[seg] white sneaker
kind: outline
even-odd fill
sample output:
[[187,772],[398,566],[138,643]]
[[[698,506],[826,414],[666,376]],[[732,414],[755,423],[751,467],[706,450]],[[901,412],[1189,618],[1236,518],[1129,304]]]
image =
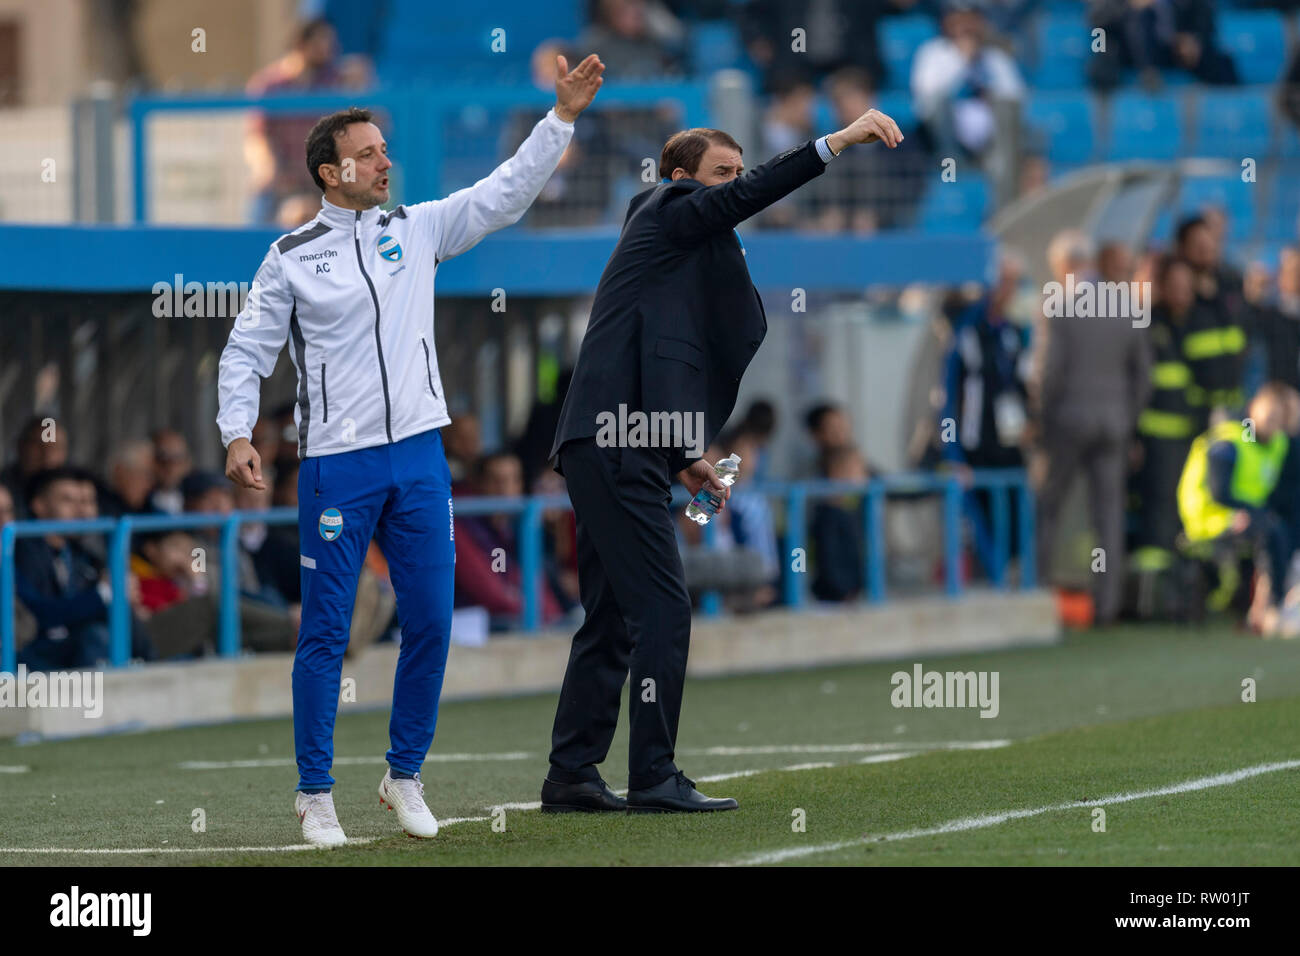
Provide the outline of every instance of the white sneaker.
[[331,793],[309,794],[298,792],[295,802],[295,810],[302,825],[302,833],[306,842],[319,847],[334,847],[344,845],[347,840],[337,818]]
[[403,830],[412,837],[433,838],[438,832],[438,822],[423,800],[423,786],[418,774],[412,779],[393,779],[389,770],[379,784],[380,804],[397,813],[398,820]]

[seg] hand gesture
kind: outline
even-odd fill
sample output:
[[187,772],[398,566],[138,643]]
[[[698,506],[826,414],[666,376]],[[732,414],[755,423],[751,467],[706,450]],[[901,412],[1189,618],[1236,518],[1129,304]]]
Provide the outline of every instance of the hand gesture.
[[260,455],[247,438],[237,438],[229,444],[225,476],[241,487],[263,491],[267,489],[262,473]]
[[605,68],[597,54],[591,54],[569,73],[566,57],[557,54],[556,104],[555,111],[560,119],[571,123],[592,101],[603,82],[602,75]]

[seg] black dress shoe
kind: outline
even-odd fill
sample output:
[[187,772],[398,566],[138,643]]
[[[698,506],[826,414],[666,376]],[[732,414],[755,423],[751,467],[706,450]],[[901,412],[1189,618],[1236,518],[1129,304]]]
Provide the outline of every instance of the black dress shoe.
[[541,794],[541,811],[554,813],[577,812],[604,812],[623,811],[627,809],[627,801],[611,791],[602,779],[574,784],[555,783],[548,778],[544,780]]
[[673,776],[651,788],[629,791],[627,797],[627,810],[632,813],[717,811],[737,809],[739,804],[732,798],[710,798],[696,791],[694,782],[679,771]]

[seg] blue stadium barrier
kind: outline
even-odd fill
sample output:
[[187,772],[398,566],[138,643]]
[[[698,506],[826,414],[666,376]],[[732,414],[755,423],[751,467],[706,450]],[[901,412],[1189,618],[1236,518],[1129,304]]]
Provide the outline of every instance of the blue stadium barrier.
[[[131,609],[126,599],[131,537],[136,532],[220,527],[221,563],[218,603],[218,655],[227,658],[239,656],[241,643],[238,603],[238,531],[243,524],[291,525],[297,522],[296,509],[278,508],[260,512],[234,512],[230,514],[140,515],[73,521],[20,521],[0,526],[0,672],[16,673],[15,611],[16,601],[14,550],[17,539],[56,534],[107,535],[108,570],[113,596],[109,609],[110,666],[121,667],[130,663]],[[917,472],[875,478],[864,484],[822,481],[756,483],[744,492],[778,498],[784,503],[785,520],[782,594],[788,607],[795,609],[805,606],[805,575],[793,570],[791,559],[794,547],[807,549],[806,506],[811,501],[850,494],[864,496],[865,594],[869,604],[886,600],[885,573],[884,503],[888,495],[943,495],[945,593],[953,598],[961,594],[961,497],[965,490],[954,476]],[[570,508],[567,495],[523,497],[465,497],[457,501],[457,512],[460,517],[504,514],[518,517],[518,556],[524,607],[520,627],[529,633],[539,630],[541,601],[538,585],[542,563],[542,515],[546,509]],[[1021,589],[1035,588],[1034,505],[1024,472],[1016,469],[975,470],[972,488],[991,490],[993,534],[1000,557],[993,585],[1003,589],[1010,542],[1009,495],[1017,496]],[[705,594],[700,608],[704,617],[720,614],[721,602],[717,594]],[[673,509],[683,508],[690,497],[679,487],[673,496]],[[705,544],[713,545],[715,528],[705,525]]]
[[[250,282],[279,229],[263,227],[209,228],[154,226],[60,226],[0,224],[0,289],[89,292],[149,292],[160,282],[170,289],[179,273],[185,282]],[[864,286],[901,281],[949,284],[986,280],[994,240],[972,228],[963,234],[942,236],[904,230],[875,236],[811,235],[773,231],[745,231],[746,252],[758,288],[788,295],[791,288],[860,292]],[[505,284],[513,295],[588,295],[595,289],[619,234],[617,227],[541,231],[511,228],[491,237],[438,271],[438,296],[481,296]]]

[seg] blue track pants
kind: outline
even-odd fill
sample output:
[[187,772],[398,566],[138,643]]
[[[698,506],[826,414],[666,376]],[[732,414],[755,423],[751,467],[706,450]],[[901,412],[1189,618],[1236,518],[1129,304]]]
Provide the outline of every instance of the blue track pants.
[[340,693],[343,654],[348,642],[359,572],[373,536],[387,559],[395,593],[402,637],[393,689],[387,760],[391,767],[411,774],[419,772],[434,735],[448,649],[453,600],[454,568],[451,480],[438,430],[431,430],[391,444],[302,460],[298,479],[302,596],[302,620],[292,675],[295,744],[300,790],[332,787],[333,734]]

